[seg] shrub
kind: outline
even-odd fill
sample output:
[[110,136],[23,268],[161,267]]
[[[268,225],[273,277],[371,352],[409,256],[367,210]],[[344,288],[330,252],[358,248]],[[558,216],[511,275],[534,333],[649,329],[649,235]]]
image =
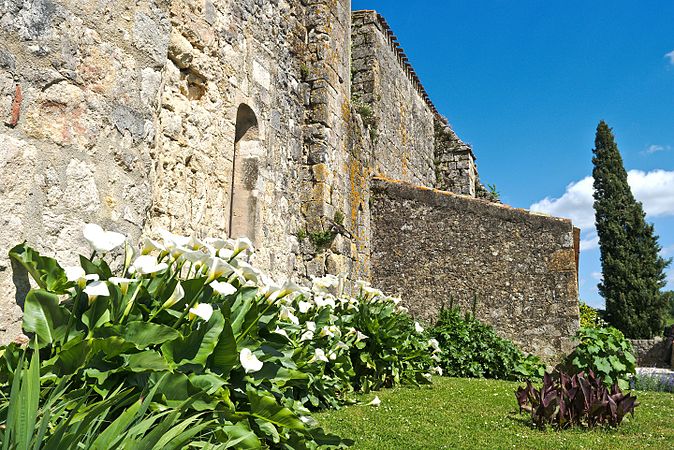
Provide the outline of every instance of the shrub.
[[556,372],[552,374],[545,374],[542,387],[537,389],[529,380],[525,388],[519,387],[515,394],[520,408],[520,413],[525,411],[530,413],[534,425],[540,428],[545,428],[548,424],[558,429],[576,426],[592,427],[605,425],[617,427],[628,413],[634,414],[634,409],[638,404],[635,397],[629,394],[623,394],[616,383],[609,388],[590,370],[587,374],[583,372],[571,376],[563,372]]
[[603,328],[607,326],[607,324],[601,317],[598,310],[588,305],[582,301],[579,302],[580,318],[580,324],[581,328]]
[[526,356],[510,341],[499,337],[491,326],[484,324],[471,315],[462,316],[458,309],[453,308],[441,310],[437,323],[430,332],[433,338],[437,340],[442,351],[436,355],[439,365],[447,376],[489,378],[518,380],[528,378],[540,378],[546,369],[536,356]]
[[636,360],[632,353],[632,347],[630,343],[618,329],[610,328],[580,328],[574,339],[578,342],[572,353],[564,360],[564,369],[574,373],[594,371],[602,379],[607,386],[617,383],[621,389],[629,389],[629,380],[635,372],[635,364]]
[[[162,242],[146,240],[138,258],[127,242],[123,266],[113,271],[105,260],[107,253],[125,243],[124,236],[87,225],[85,236],[96,250],[91,258],[81,256],[79,266],[65,268],[23,244],[13,248],[9,255],[25,267],[38,285],[25,299],[23,330],[35,338],[27,353],[41,356],[39,387],[30,391],[39,393],[40,405],[47,405],[63,379],[68,384],[62,391],[67,411],[105,411],[90,419],[97,424],[96,433],[105,433],[118,417],[126,416],[132,443],[159,434],[166,420],[179,428],[188,423],[191,444],[198,447],[237,448],[334,448],[346,445],[338,437],[325,434],[310,416],[310,410],[349,403],[355,390],[425,380],[430,367],[429,346],[420,333],[408,333],[411,319],[397,306],[397,301],[364,284],[357,299],[339,292],[342,282],[335,277],[317,278],[309,290],[289,282],[279,285],[248,263],[253,248],[249,240],[210,239],[205,241],[164,233]],[[0,411],[8,411],[16,396],[13,381],[22,370],[22,350],[14,344],[0,349],[0,390],[9,402],[0,400]],[[44,440],[52,439],[59,424],[57,415],[47,419]],[[115,440],[118,444],[126,429],[119,425]]]

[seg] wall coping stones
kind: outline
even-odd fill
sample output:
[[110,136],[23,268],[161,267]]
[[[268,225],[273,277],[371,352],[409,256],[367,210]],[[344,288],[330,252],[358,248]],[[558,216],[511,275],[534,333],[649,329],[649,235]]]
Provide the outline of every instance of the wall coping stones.
[[[479,214],[486,214],[506,220],[513,221],[521,221],[525,219],[536,226],[549,229],[560,229],[566,231],[571,231],[573,227],[571,219],[555,217],[545,214],[528,210],[469,196],[413,184],[380,176],[372,178],[371,187],[373,195],[380,193],[395,192],[396,197],[412,200],[416,200],[437,207],[453,207],[460,206],[463,210],[475,212]],[[488,208],[484,209],[485,204]]]
[[360,18],[364,18],[370,15],[374,15],[382,30],[387,37],[394,53],[396,53],[398,61],[411,82],[419,94],[433,113],[437,119],[445,125],[449,125],[447,118],[440,114],[430,98],[419,77],[410,63],[408,58],[399,42],[397,37],[383,16],[376,11],[372,10],[360,10],[352,12],[352,22]]

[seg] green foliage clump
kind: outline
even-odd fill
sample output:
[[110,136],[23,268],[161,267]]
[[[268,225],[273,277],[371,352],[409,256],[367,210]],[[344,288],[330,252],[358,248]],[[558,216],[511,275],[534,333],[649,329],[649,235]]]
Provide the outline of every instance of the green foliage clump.
[[431,336],[438,341],[442,350],[439,354],[439,365],[447,376],[505,379],[514,380],[529,378],[539,378],[543,376],[545,368],[538,358],[532,355],[527,356],[514,344],[510,341],[499,337],[491,326],[484,324],[470,314],[462,315],[459,309],[451,308],[441,310],[437,323],[430,332]]
[[308,233],[309,239],[317,250],[323,249],[329,246],[332,242],[336,236],[336,233],[332,231],[321,231],[317,232],[312,232]]
[[[0,429],[0,441],[7,448],[20,448],[34,433],[41,438],[31,442],[31,448],[340,448],[349,443],[324,432],[311,416],[311,411],[352,403],[355,391],[406,383],[426,382],[431,368],[430,347],[424,336],[411,330],[411,320],[393,299],[364,284],[357,299],[341,292],[342,281],[332,276],[315,279],[310,290],[289,282],[279,285],[249,263],[253,245],[246,239],[211,239],[204,241],[165,233],[162,242],[146,240],[138,257],[122,235],[98,229],[86,235],[99,256],[80,257],[80,265],[65,268],[22,243],[9,253],[23,264],[39,285],[25,297],[23,331],[35,338],[26,350],[14,344],[0,348],[0,423],[6,423],[5,432]],[[126,243],[123,266],[113,271],[106,261],[107,252]],[[21,426],[12,421],[19,410],[30,414],[20,413]],[[167,447],[165,436],[175,437]],[[53,445],[34,447],[39,441]]]
[[598,310],[588,305],[582,301],[579,302],[580,318],[580,324],[581,328],[604,328],[607,324],[601,317]]
[[565,358],[564,365],[569,372],[576,373],[593,371],[608,387],[617,384],[622,389],[628,389],[631,376],[635,373],[635,367],[636,359],[632,353],[631,343],[626,339],[621,331],[612,327],[606,328],[581,328],[576,334],[575,338],[577,344],[573,351]]
[[642,204],[635,200],[628,183],[626,171],[612,131],[605,122],[601,121],[597,128],[593,161],[594,193],[594,206],[601,253],[603,280],[598,287],[606,302],[607,321],[630,338],[650,338],[661,334],[667,306],[661,290],[665,285],[665,269],[670,262],[659,256],[660,247],[653,225],[646,223]]

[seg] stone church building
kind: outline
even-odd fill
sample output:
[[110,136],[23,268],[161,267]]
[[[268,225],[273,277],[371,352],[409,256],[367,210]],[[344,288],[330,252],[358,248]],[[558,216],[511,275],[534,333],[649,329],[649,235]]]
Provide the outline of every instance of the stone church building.
[[390,294],[399,294],[416,317],[431,321],[443,304],[470,310],[527,350],[548,358],[566,349],[578,323],[578,234],[569,220],[543,216],[489,201],[479,179],[473,150],[460,139],[436,109],[385,19],[373,11],[351,11],[350,0],[6,0],[0,4],[0,245],[0,334],[4,343],[20,332],[21,300],[27,281],[9,261],[7,250],[24,239],[44,253],[73,264],[76,252],[87,249],[80,232],[84,223],[94,222],[137,239],[160,228],[201,236],[248,235],[257,247],[257,264],[277,278],[303,279],[328,273],[369,280]]

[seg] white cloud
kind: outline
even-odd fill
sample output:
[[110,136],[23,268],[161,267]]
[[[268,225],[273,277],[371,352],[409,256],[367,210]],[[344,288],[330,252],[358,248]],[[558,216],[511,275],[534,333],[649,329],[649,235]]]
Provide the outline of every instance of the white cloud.
[[657,144],[653,144],[649,146],[642,152],[641,151],[642,154],[649,155],[660,152],[669,151],[673,148],[669,145],[665,146]]
[[669,246],[665,247],[660,252],[663,257],[669,257],[673,255],[674,255],[674,245]]
[[674,65],[674,50],[664,55],[665,58],[669,59],[670,64]]
[[592,272],[591,275],[592,278],[597,281],[601,281],[603,277],[603,276],[601,272]]
[[[587,251],[598,247],[598,238],[594,224],[595,220],[593,205],[593,177],[586,177],[579,181],[573,182],[568,185],[564,194],[558,198],[547,197],[531,206],[530,210],[542,212],[555,216],[570,218],[576,226],[581,229],[581,250]],[[641,201],[648,216],[653,217],[674,216],[674,171],[656,170],[649,172],[630,170],[628,174],[628,181],[637,200]]]

